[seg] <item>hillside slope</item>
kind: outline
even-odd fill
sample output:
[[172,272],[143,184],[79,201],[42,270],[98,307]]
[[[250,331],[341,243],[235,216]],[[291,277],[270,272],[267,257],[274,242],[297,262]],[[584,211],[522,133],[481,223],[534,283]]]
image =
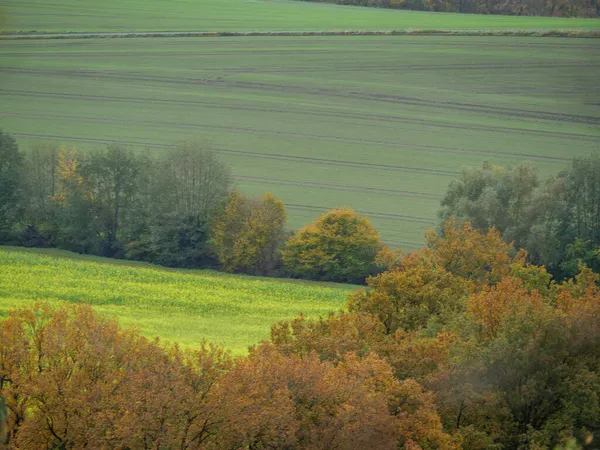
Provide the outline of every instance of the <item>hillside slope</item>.
[[55,250],[30,250],[0,247],[0,318],[7,315],[10,309],[27,306],[38,299],[52,303],[71,302],[88,303],[101,313],[116,317],[123,326],[134,327],[149,338],[155,336],[190,347],[198,345],[202,339],[227,347],[235,354],[244,353],[248,346],[268,337],[270,328],[276,321],[294,317],[301,312],[310,317],[317,317],[345,307],[347,294],[355,290],[355,286],[229,275],[212,271],[184,270],[173,270],[150,265],[86,256]]

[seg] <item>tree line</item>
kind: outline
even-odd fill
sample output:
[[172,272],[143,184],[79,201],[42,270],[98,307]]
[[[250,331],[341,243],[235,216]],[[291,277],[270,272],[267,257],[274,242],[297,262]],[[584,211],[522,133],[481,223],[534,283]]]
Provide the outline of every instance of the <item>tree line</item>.
[[596,0],[301,0],[305,1],[324,2],[346,5],[375,7],[424,11],[450,12],[461,13],[539,16],[570,17],[600,17],[600,2]]
[[52,247],[109,257],[141,260],[174,267],[212,268],[255,275],[288,276],[320,280],[360,283],[378,270],[374,257],[382,247],[379,234],[367,219],[346,208],[330,211],[296,234],[286,230],[286,212],[282,202],[267,192],[262,200],[250,199],[234,189],[230,171],[205,144],[197,142],[180,143],[161,154],[136,153],[120,145],[109,145],[106,149],[87,153],[68,146],[35,145],[26,153],[21,152],[16,142],[10,135],[0,132],[0,243],[38,247]]
[[576,277],[556,283],[544,268],[526,263],[526,254],[505,243],[497,230],[482,231],[449,220],[441,233],[427,233],[428,248],[408,254],[385,250],[377,257],[387,270],[368,279],[368,287],[350,295],[347,309],[312,322],[302,316],[273,325],[269,339],[251,348],[248,355],[234,359],[222,349],[201,342],[195,351],[144,338],[97,314],[87,305],[73,305],[56,308],[43,304],[12,312],[0,325],[0,448],[245,449],[468,449],[597,449],[600,418],[600,295],[598,275],[582,265]]
[[[254,275],[295,277],[316,280],[360,283],[386,269],[375,257],[384,248],[379,234],[368,219],[347,208],[331,210],[296,232],[287,230],[285,204],[267,192],[261,200],[250,199],[233,188],[233,179],[227,166],[204,144],[197,142],[180,143],[161,154],[136,153],[120,145],[109,145],[106,149],[87,153],[71,147],[37,144],[24,154],[10,134],[0,132],[0,243],[38,247],[54,247],[102,256],[146,261],[172,267],[211,268]],[[558,280],[574,276],[582,263],[600,273],[600,155],[573,160],[572,167],[541,183],[536,168],[527,164],[504,168],[486,163],[480,168],[465,169],[449,186],[438,213],[443,223],[453,218],[483,232],[493,226],[506,242],[528,251],[528,262],[544,266]]]

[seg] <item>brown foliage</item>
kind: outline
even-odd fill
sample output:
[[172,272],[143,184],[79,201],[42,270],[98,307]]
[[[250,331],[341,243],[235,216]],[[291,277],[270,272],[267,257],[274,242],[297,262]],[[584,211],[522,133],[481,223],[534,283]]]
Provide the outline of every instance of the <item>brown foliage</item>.
[[302,356],[294,355],[286,356],[269,344],[262,344],[246,358],[242,358],[224,379],[220,387],[225,405],[222,413],[229,419],[223,433],[222,446],[232,448],[295,448],[328,449],[398,448],[399,442],[405,448],[421,448],[420,445],[433,445],[437,448],[452,448],[452,441],[442,430],[433,399],[416,381],[410,380],[401,382],[394,378],[391,367],[383,360],[373,354],[361,358],[350,352],[334,363],[320,360],[315,353]]
[[523,264],[527,253],[523,250],[516,252],[512,245],[505,243],[496,229],[492,227],[485,233],[473,229],[468,222],[460,227],[455,220],[451,219],[444,224],[443,237],[430,230],[426,235],[426,240],[433,253],[435,263],[443,267],[453,274],[480,283],[494,284],[509,273],[511,264]]
[[412,330],[417,330],[425,326],[432,317],[445,315],[464,309],[464,299],[471,289],[471,282],[454,275],[442,267],[435,265],[429,251],[405,255],[400,261],[400,267],[383,273],[367,280],[369,290],[361,290],[350,296],[349,305],[350,312],[356,311],[368,312],[377,316],[383,325],[387,334],[393,334],[397,329]]
[[484,331],[484,335],[494,335],[508,317],[518,315],[522,315],[538,309],[542,308],[544,304],[542,297],[537,291],[529,292],[522,284],[520,280],[513,278],[505,278],[499,282],[496,286],[484,286],[481,292],[471,296],[468,301],[468,311],[474,315],[476,319],[482,326]]
[[112,448],[197,448],[210,434],[216,404],[212,393],[214,385],[230,364],[228,357],[220,350],[207,346],[196,352],[182,352],[176,347],[164,350],[155,342],[149,342],[134,332],[121,330],[115,322],[101,318],[87,306],[76,306],[55,310],[45,305],[36,305],[33,309],[16,311],[0,327],[0,393],[6,397],[8,406],[8,436],[10,448],[24,448],[31,449],[52,447],[77,448],[88,446]]

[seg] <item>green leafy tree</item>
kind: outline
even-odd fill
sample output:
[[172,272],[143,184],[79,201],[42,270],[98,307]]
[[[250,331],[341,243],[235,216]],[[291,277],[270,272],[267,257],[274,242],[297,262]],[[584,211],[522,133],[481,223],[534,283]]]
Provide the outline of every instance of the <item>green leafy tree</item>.
[[531,253],[533,262],[546,265],[556,278],[562,279],[576,274],[580,263],[588,264],[595,272],[600,272],[600,192],[600,154],[594,154],[587,158],[575,159],[570,169],[562,172],[549,180],[537,195],[535,201],[530,207],[529,215],[535,218],[535,223],[530,230],[525,247]]
[[301,229],[286,242],[286,247],[283,253],[283,260],[286,268],[293,276],[318,280],[357,283],[363,283],[366,277],[376,274],[378,269],[375,259],[382,246],[379,233],[374,229],[369,219],[356,213],[350,209],[344,208],[330,211],[322,215],[313,223]]
[[14,138],[8,134],[0,131],[0,241],[11,239],[12,229],[19,219],[22,206],[22,183],[24,172],[24,159]]
[[107,213],[105,217],[105,224],[106,232],[103,240],[101,253],[105,256],[122,256],[122,246],[120,233],[122,224],[126,223],[129,216],[129,209],[132,205],[137,187],[137,179],[140,165],[133,153],[125,148],[113,143],[104,151],[91,153],[86,175],[92,187],[96,201],[101,204],[103,208]]
[[527,236],[527,231],[531,225],[527,211],[533,200],[535,190],[539,183],[536,169],[526,164],[521,164],[511,169],[492,165],[486,162],[482,168],[464,169],[459,179],[450,183],[446,194],[441,203],[442,208],[438,214],[445,223],[449,218],[454,217],[462,222],[470,222],[475,229],[486,231],[491,227],[495,227],[503,236],[507,242],[514,242],[518,249],[523,246],[523,238]]
[[25,163],[25,178],[27,182],[25,188],[25,212],[23,220],[25,226],[22,235],[22,241],[24,245],[29,246],[41,247],[53,245],[57,230],[53,229],[55,210],[55,203],[52,199],[56,192],[58,180],[58,161],[59,147],[51,143],[38,143],[31,146],[26,154]]
[[123,225],[128,242],[125,246],[125,254],[127,258],[146,260],[169,266],[186,267],[205,267],[214,265],[215,261],[209,245],[209,223],[219,206],[230,194],[231,176],[228,168],[206,144],[198,141],[192,141],[179,144],[168,150],[167,153],[156,158],[145,155],[137,156],[137,180],[135,194],[130,202],[128,219]]

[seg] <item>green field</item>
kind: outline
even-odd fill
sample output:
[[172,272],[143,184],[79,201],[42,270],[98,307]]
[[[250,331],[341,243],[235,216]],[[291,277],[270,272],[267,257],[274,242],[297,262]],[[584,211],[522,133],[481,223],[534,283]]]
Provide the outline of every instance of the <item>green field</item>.
[[239,188],[254,196],[270,191],[287,203],[290,228],[300,227],[328,208],[348,206],[369,215],[389,245],[410,249],[422,246],[423,231],[436,225],[436,210],[449,182],[466,166],[479,166],[484,159],[506,166],[529,160],[546,176],[567,167],[572,157],[584,156],[600,147],[600,47],[596,39],[501,37],[368,36],[364,37],[259,37],[25,41],[2,42],[0,74],[0,127],[15,136],[24,148],[35,141],[46,140],[75,145],[83,149],[103,146],[110,141],[121,141],[136,149],[158,152],[168,143],[200,137],[210,141],[232,168]]
[[136,31],[219,31],[328,30],[436,29],[449,30],[516,29],[527,30],[558,29],[576,29],[583,30],[600,29],[600,21],[591,19],[445,14],[341,6],[297,1],[274,0],[106,0],[101,2],[74,0],[53,1],[41,0],[3,0],[0,12],[4,17],[0,29],[5,31],[82,32],[101,31],[105,32]]
[[268,337],[270,328],[276,321],[294,317],[300,312],[314,318],[345,307],[348,293],[355,290],[357,286],[329,283],[321,283],[231,275],[210,271],[188,270],[171,270],[150,265],[86,256],[55,250],[29,250],[0,247],[0,317],[5,317],[10,309],[27,306],[37,299],[52,303],[69,302],[88,303],[101,313],[116,317],[123,326],[136,328],[149,338],[155,336],[193,348],[204,338],[210,342],[223,345],[236,354],[244,353],[248,346]]

